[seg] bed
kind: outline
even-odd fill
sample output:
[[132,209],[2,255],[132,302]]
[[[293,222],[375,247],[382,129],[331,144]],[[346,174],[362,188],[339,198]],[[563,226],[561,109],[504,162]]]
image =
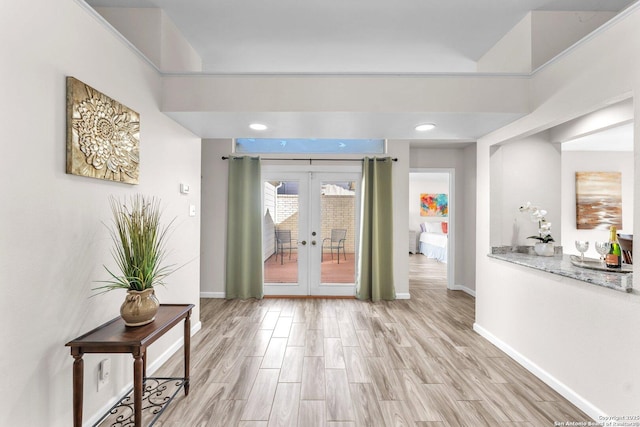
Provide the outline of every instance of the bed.
[[448,226],[447,222],[439,222],[427,222],[420,224],[421,230],[419,237],[418,248],[418,252],[432,259],[434,259],[447,264],[448,233]]

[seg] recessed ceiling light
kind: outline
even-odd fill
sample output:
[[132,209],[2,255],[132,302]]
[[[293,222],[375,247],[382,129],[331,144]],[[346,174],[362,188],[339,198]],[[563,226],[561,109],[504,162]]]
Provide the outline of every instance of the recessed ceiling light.
[[435,124],[431,123],[424,123],[426,124],[421,124],[416,126],[415,129],[417,131],[426,131],[434,129],[436,126]]
[[260,131],[268,129],[267,128],[267,126],[263,124],[259,123],[253,123],[248,126],[251,128],[251,129]]

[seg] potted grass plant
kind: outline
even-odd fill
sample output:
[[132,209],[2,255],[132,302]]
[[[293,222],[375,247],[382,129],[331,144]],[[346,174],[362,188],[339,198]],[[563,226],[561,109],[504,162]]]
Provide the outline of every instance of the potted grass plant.
[[173,221],[164,226],[161,223],[160,201],[153,197],[134,195],[125,203],[114,197],[109,198],[113,217],[113,226],[109,227],[113,244],[112,251],[117,270],[104,266],[111,278],[100,282],[105,284],[94,289],[103,292],[119,289],[127,290],[127,295],[120,309],[121,315],[127,326],[142,326],[153,321],[158,310],[159,303],[155,295],[154,286],[164,284],[164,279],[174,271],[173,266],[165,264],[165,245],[168,231]]

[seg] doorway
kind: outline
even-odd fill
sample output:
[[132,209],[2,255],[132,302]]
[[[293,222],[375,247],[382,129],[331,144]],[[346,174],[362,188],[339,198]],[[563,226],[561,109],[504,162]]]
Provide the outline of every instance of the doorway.
[[455,189],[454,170],[450,168],[412,168],[410,172],[409,201],[409,235],[410,241],[409,250],[411,258],[410,263],[410,281],[419,281],[437,276],[439,281],[446,282],[446,289],[455,289],[453,277],[455,261],[455,233],[454,220],[455,216],[454,195]]
[[360,168],[349,169],[342,167],[338,171],[329,167],[301,167],[264,166],[262,177],[263,201],[263,242],[264,294],[284,296],[355,296],[355,267],[357,258],[359,218]]

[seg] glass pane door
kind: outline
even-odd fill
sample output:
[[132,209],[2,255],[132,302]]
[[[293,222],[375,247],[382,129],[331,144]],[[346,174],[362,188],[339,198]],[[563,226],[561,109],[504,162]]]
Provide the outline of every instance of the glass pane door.
[[360,173],[315,173],[312,180],[312,211],[312,229],[317,230],[319,235],[317,242],[319,246],[319,264],[311,266],[312,279],[311,284],[311,295],[348,296],[354,295],[355,272],[358,228],[358,189]]
[[263,239],[264,295],[281,295],[354,296],[355,268],[357,256],[358,214],[360,172],[327,173],[306,170],[277,172],[277,168],[263,168]]
[[308,174],[263,174],[263,250],[265,295],[307,295],[308,291],[306,266],[308,257],[306,244],[307,202]]

